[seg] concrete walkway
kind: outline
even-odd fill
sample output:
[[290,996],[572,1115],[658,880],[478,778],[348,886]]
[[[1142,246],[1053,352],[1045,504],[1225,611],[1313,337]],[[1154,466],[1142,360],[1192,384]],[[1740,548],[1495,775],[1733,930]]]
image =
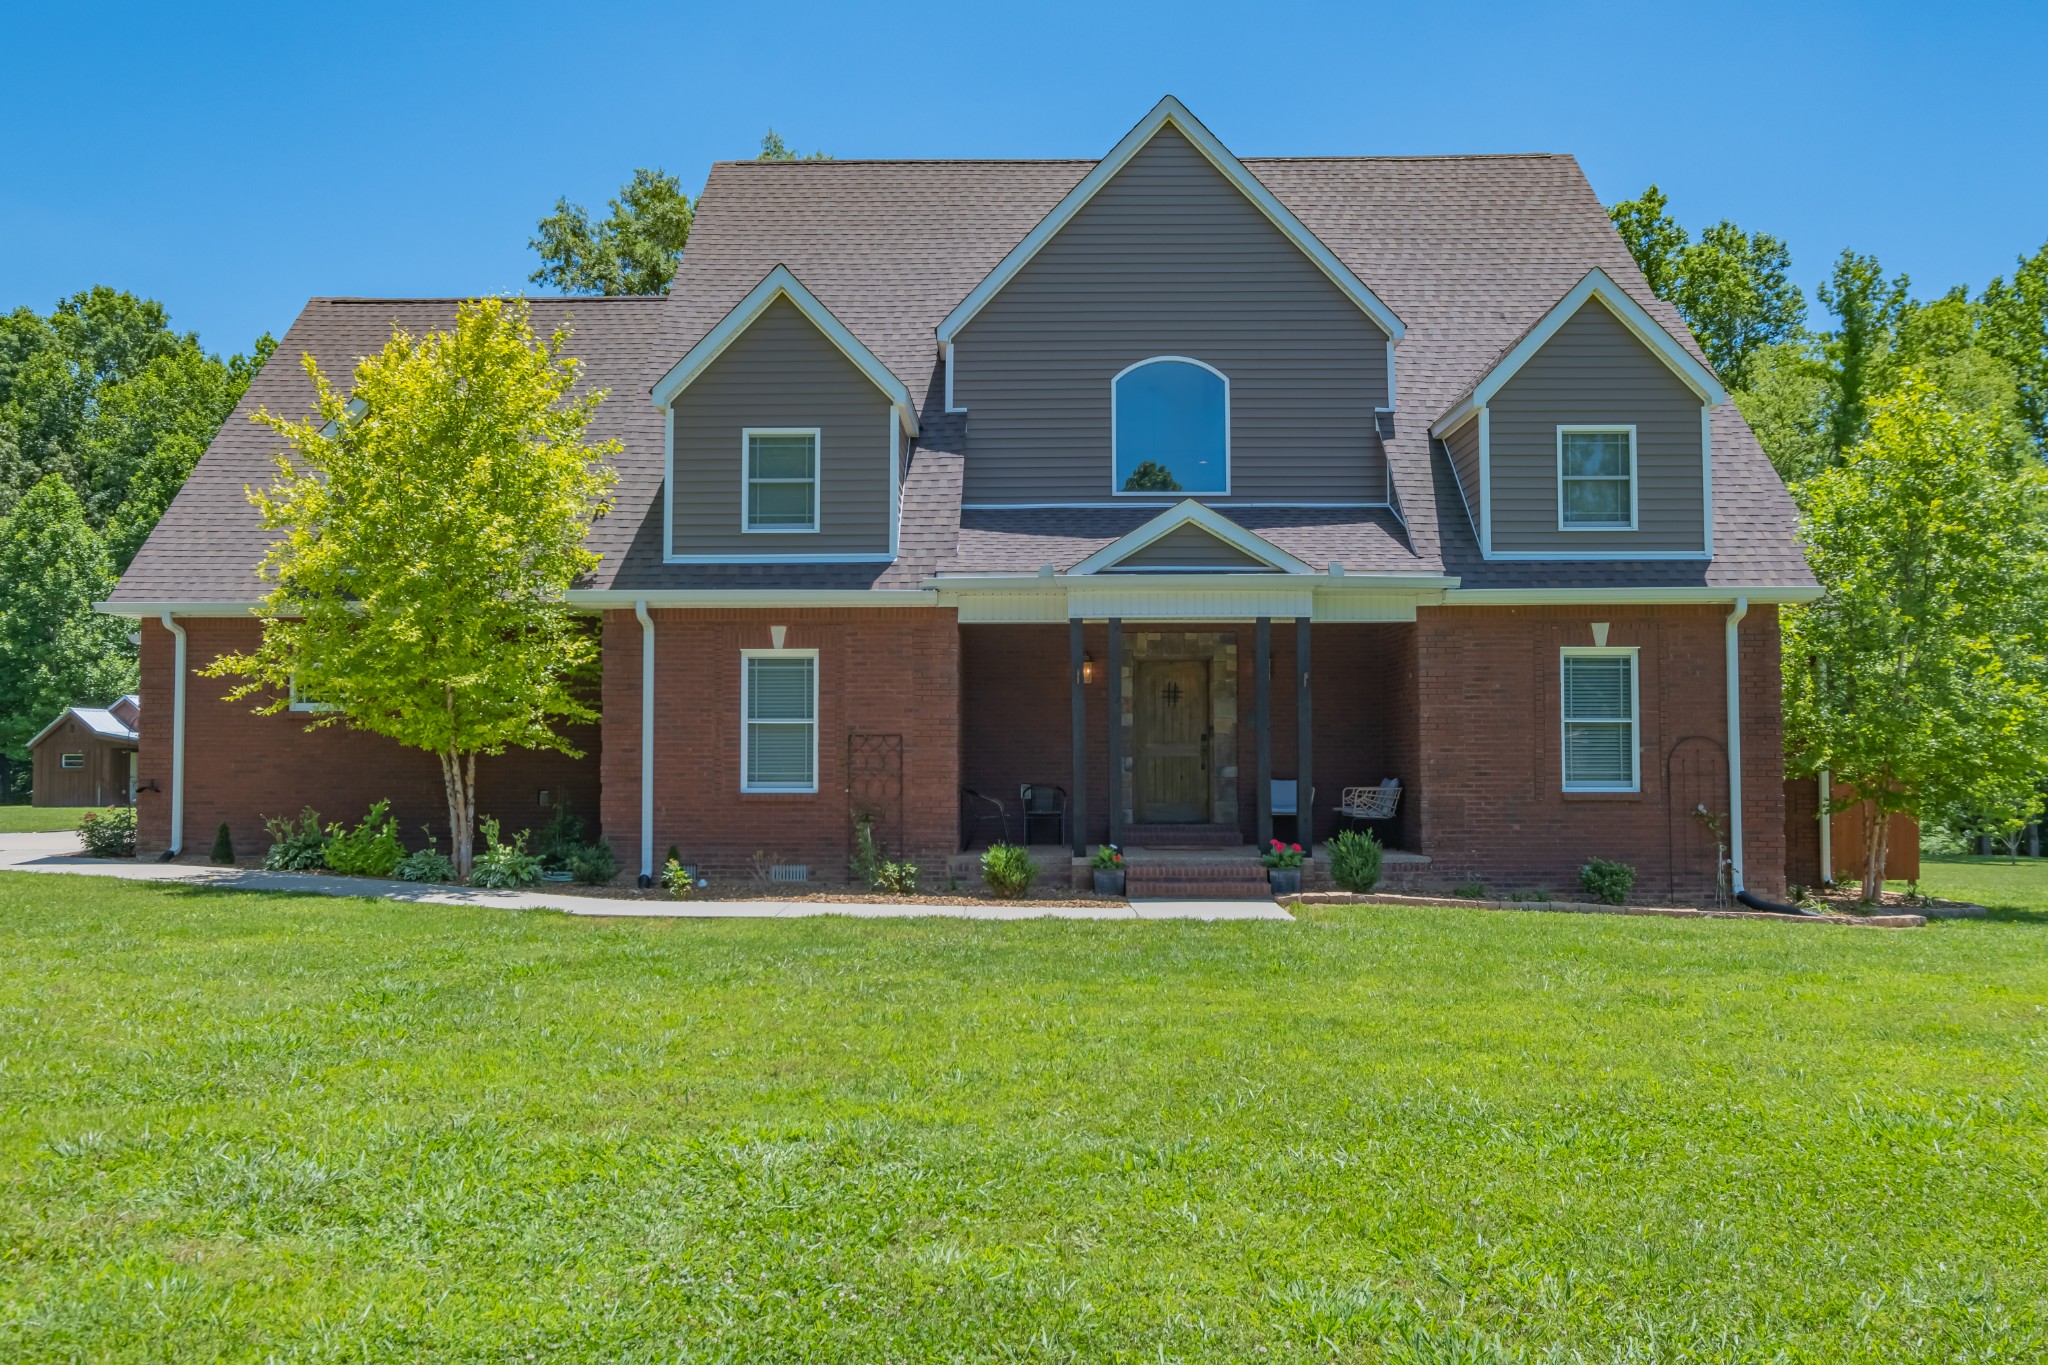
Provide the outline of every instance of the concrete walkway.
[[591,918],[791,918],[833,914],[864,918],[949,917],[994,920],[1045,918],[1080,919],[1248,919],[1291,920],[1291,916],[1272,901],[1144,900],[1117,906],[1087,906],[1051,901],[889,904],[785,899],[678,901],[628,900],[573,895],[545,890],[501,891],[386,880],[149,861],[92,859],[80,855],[77,837],[69,833],[0,834],[0,870],[78,874],[147,881],[181,882],[220,889],[381,898],[415,903],[489,906],[506,909],[551,909]]

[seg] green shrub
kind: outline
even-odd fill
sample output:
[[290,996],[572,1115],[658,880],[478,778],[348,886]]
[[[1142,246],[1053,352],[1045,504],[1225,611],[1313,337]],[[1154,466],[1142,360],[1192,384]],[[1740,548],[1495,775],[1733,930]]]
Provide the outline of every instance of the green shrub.
[[579,846],[567,855],[566,868],[577,882],[589,885],[602,885],[611,882],[619,871],[617,860],[608,842],[600,840],[597,844]]
[[316,870],[324,868],[328,833],[322,828],[318,814],[309,806],[303,809],[297,823],[288,818],[275,817],[266,819],[265,826],[273,842],[264,856],[263,867],[269,870]]
[[450,859],[430,845],[401,858],[393,870],[397,878],[410,882],[455,882],[456,870]]
[[549,822],[541,830],[535,844],[535,853],[541,859],[544,871],[569,871],[572,856],[587,847],[584,841],[584,822],[573,814],[567,804],[557,804]]
[[986,850],[981,861],[984,882],[991,893],[1001,898],[1018,898],[1024,896],[1037,878],[1038,870],[1024,847],[1007,843],[996,843]]
[[1580,881],[1583,888],[1598,901],[1615,905],[1624,904],[1631,890],[1636,876],[1635,869],[1629,864],[1594,857],[1580,869]]
[[353,830],[343,833],[338,825],[330,829],[325,853],[326,865],[334,871],[354,875],[390,877],[405,853],[397,836],[395,819],[389,815],[389,800],[379,800],[370,809],[364,821]]
[[885,860],[874,837],[872,818],[864,814],[856,818],[854,848],[849,860],[849,870],[854,881],[871,890],[878,889],[881,873]]
[[500,840],[500,822],[493,817],[478,822],[478,829],[484,834],[486,850],[475,858],[470,878],[471,885],[494,889],[509,889],[534,885],[541,880],[542,865],[539,857],[524,851],[530,831],[520,831],[509,843]]
[[1487,899],[1488,889],[1482,881],[1473,880],[1455,885],[1450,893],[1453,897],[1476,900]]
[[1347,830],[1337,833],[1328,845],[1331,878],[1340,888],[1357,893],[1370,892],[1382,876],[1383,849],[1378,839],[1370,832]]
[[667,893],[678,899],[688,898],[696,888],[691,871],[683,866],[677,857],[671,856],[665,863],[658,882]]
[[124,806],[86,812],[80,819],[78,830],[85,855],[98,858],[130,858],[136,855],[137,814],[135,808]]
[[236,860],[230,828],[226,821],[222,821],[217,830],[210,856],[210,861],[217,865],[233,866]]
[[885,893],[907,895],[916,893],[919,870],[915,863],[907,861],[882,862],[877,869],[874,889]]

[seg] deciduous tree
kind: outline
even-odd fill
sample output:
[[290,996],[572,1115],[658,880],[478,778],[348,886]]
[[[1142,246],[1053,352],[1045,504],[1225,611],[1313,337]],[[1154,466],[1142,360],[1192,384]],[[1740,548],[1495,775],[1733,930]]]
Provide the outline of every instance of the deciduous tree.
[[2033,256],[2020,259],[2010,282],[2001,277],[1994,279],[1980,298],[1984,313],[1983,346],[2008,364],[2016,380],[2018,403],[2038,450],[2048,454],[2048,244],[2044,244]]
[[585,208],[559,198],[553,213],[541,220],[529,245],[543,261],[529,280],[570,293],[613,295],[666,295],[692,225],[693,209],[677,178],[661,170],[640,168],[610,203],[610,212],[602,222],[593,224]]
[[136,669],[126,621],[95,613],[92,603],[109,595],[116,579],[106,552],[85,519],[80,499],[61,476],[52,472],[33,485],[0,526],[0,696],[0,751],[11,757],[24,756],[26,741],[69,705],[103,705],[136,686]]
[[565,592],[598,558],[583,546],[589,523],[607,507],[616,442],[589,443],[586,430],[603,392],[574,393],[581,366],[564,352],[566,332],[537,340],[523,302],[488,299],[461,304],[452,330],[416,338],[400,333],[357,367],[351,391],[340,390],[306,357],[317,401],[311,418],[258,413],[288,447],[276,456],[276,482],[250,494],[275,542],[260,571],[273,586],[262,603],[263,637],[256,650],[217,659],[210,672],[240,679],[230,698],[257,698],[264,714],[285,710],[294,685],[332,706],[310,722],[366,730],[436,754],[442,771],[455,862],[466,875],[474,857],[476,758],[515,747],[575,752],[561,727],[597,719],[586,699],[598,652],[593,632],[567,606]]
[[[1785,735],[1794,763],[1807,772],[1824,769],[1887,812],[1923,813],[1959,808],[2025,815],[2048,763],[2048,522],[2043,522],[2043,470],[1996,415],[1950,403],[1921,370],[1910,368],[1870,408],[1869,433],[1801,488],[1807,555],[1826,597],[1785,613]],[[1864,857],[1866,900],[1882,887],[1887,820],[1872,820]]]

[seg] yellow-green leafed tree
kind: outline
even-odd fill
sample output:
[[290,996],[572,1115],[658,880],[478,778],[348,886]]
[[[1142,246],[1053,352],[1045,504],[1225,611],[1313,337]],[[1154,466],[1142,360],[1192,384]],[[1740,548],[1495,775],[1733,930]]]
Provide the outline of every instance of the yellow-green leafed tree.
[[590,443],[586,431],[603,392],[574,393],[581,365],[564,353],[567,331],[537,339],[522,300],[483,299],[460,304],[453,329],[416,338],[399,332],[356,368],[352,390],[337,390],[308,354],[303,365],[318,394],[315,415],[301,421],[263,411],[254,417],[282,437],[273,485],[248,494],[276,539],[260,571],[271,586],[260,611],[265,631],[256,650],[219,658],[208,671],[239,680],[229,699],[260,698],[259,713],[282,712],[295,692],[327,704],[309,723],[365,730],[436,754],[443,774],[454,862],[467,876],[474,856],[476,757],[518,747],[574,752],[562,727],[598,718],[584,700],[597,665],[597,640],[566,604],[566,591],[598,561],[583,543],[590,522],[608,508],[617,442]]
[[[2000,814],[2016,829],[2038,809],[2037,785],[2048,758],[2048,475],[2000,414],[1953,403],[1918,369],[1907,369],[1896,389],[1872,403],[1869,433],[1800,488],[1808,560],[1826,596],[1784,614],[1786,748],[1806,772],[1826,769],[1885,813],[1921,814],[1954,806]],[[1882,882],[1888,820],[1876,819],[1863,850],[1865,899],[1875,899]]]

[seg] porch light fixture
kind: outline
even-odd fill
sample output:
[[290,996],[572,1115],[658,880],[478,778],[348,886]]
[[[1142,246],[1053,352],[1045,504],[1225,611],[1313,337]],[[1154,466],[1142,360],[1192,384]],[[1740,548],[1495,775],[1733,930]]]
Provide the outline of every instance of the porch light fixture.
[[1092,653],[1084,652],[1082,667],[1082,679],[1085,684],[1092,684],[1095,680],[1095,668]]

